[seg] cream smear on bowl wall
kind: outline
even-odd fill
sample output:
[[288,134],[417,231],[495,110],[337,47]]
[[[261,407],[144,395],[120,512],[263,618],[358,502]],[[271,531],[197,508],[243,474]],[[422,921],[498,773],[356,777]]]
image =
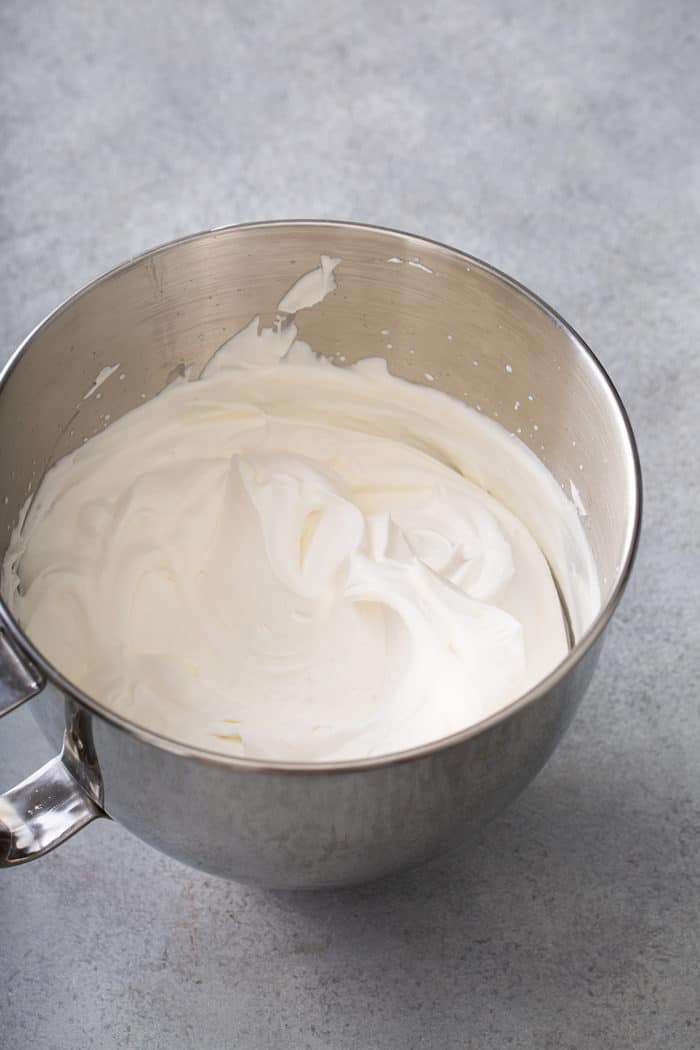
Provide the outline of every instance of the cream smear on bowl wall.
[[49,471],[15,529],[2,569],[2,594],[33,643],[77,686],[131,721],[182,743],[253,758],[320,762],[361,758],[409,749],[466,728],[511,703],[549,673],[565,656],[570,646],[556,579],[577,639],[601,607],[597,575],[576,507],[533,453],[498,424],[446,394],[390,375],[383,359],[365,359],[342,369],[298,339],[294,316],[334,291],[339,260],[322,255],[319,267],[303,275],[280,301],[275,325],[263,328],[258,317],[219,349],[197,380],[180,379],[68,455]]

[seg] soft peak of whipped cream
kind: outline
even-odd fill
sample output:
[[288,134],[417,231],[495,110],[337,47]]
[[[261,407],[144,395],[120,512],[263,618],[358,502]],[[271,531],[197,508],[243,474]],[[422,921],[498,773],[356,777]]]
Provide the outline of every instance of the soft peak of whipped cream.
[[[268,759],[321,761],[358,758],[410,748],[466,728],[514,700],[554,668],[568,650],[560,600],[545,556],[522,521],[471,477],[523,507],[557,574],[579,630],[596,610],[597,583],[578,515],[541,463],[496,425],[445,395],[390,376],[383,361],[365,361],[341,370],[298,341],[294,321],[280,319],[268,329],[255,319],[217,352],[198,380],[174,384],[59,462],[46,476],[4,559],[2,589],[13,612],[48,659],[97,700],[146,728],[208,750]],[[300,278],[279,304],[280,313],[292,313],[319,302],[335,285],[336,259],[323,256],[319,268]]]

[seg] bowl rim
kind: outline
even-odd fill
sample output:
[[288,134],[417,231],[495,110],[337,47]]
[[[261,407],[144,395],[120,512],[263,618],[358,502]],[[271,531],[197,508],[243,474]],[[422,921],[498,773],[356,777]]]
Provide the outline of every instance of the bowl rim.
[[140,726],[106,707],[76,686],[45,658],[23,631],[0,595],[0,628],[8,634],[19,650],[43,676],[42,692],[48,681],[115,728],[159,749],[182,757],[252,773],[299,774],[345,774],[388,767],[429,757],[457,746],[498,726],[557,687],[596,643],[611,619],[627,586],[638,550],[642,520],[643,486],[639,452],[627,411],[606,369],[577,331],[548,303],[517,280],[482,259],[437,240],[390,227],[344,220],[282,219],[217,226],[165,242],[134,256],[104,272],[64,300],[38,323],[21,342],[0,371],[0,393],[13,370],[36,337],[62,314],[98,285],[149,258],[191,241],[269,227],[314,227],[324,229],[367,231],[409,241],[419,254],[421,244],[436,249],[497,279],[525,298],[565,332],[580,352],[589,360],[611,399],[621,427],[632,483],[632,504],[627,525],[623,556],[617,569],[615,582],[608,597],[589,627],[554,669],[525,693],[489,716],[459,731],[410,749],[357,759],[317,762],[301,762],[239,757],[187,744]]

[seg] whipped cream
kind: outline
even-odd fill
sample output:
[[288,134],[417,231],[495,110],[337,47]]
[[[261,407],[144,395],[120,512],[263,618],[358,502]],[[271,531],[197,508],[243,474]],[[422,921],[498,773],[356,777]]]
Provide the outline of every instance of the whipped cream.
[[502,428],[443,393],[392,377],[383,360],[366,360],[342,369],[299,341],[293,315],[333,291],[338,260],[323,256],[320,268],[302,276],[279,304],[280,317],[272,328],[262,328],[257,318],[218,351],[196,381],[178,380],[51,468],[14,533],[3,567],[2,591],[13,613],[50,662],[96,700],[134,722],[182,743],[229,754],[280,760],[327,761],[366,757],[411,748],[464,729],[513,701],[553,669],[569,649],[564,619],[550,563],[564,595],[576,634],[586,628],[600,605],[595,569],[575,508],[537,458]]

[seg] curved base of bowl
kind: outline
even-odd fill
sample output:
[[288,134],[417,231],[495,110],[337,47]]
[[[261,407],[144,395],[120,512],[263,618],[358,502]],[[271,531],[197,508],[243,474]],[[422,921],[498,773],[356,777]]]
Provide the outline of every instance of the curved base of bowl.
[[597,645],[556,688],[533,703],[527,704],[479,734],[425,756],[366,770],[315,774],[261,773],[209,766],[182,757],[139,754],[140,745],[127,735],[118,750],[111,747],[111,733],[102,742],[102,723],[94,728],[105,784],[105,806],[110,815],[143,841],[189,866],[234,881],[275,890],[335,889],[374,881],[415,866],[468,842],[474,833],[511,803],[541,770],[571,720],[590,679],[598,653]]
[[102,719],[51,686],[29,703],[39,724],[57,751],[69,746],[73,755],[85,757],[85,768],[76,770],[83,788],[107,814],[147,844],[196,869],[234,881],[278,890],[339,888],[376,880],[416,865],[468,841],[470,835],[509,804],[540,771],[568,725],[589,682],[600,647],[599,641],[568,674],[543,696],[514,708],[482,731],[419,756],[403,757],[375,767],[294,771],[237,767],[166,751]]

